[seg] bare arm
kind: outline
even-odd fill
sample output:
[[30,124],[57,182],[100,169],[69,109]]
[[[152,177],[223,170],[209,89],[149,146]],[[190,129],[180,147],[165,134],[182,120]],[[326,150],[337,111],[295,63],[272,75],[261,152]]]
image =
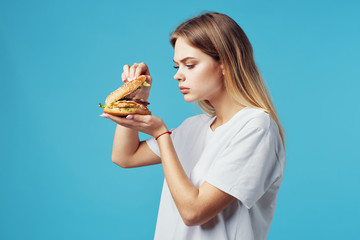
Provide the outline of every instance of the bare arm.
[[112,161],[119,166],[125,168],[132,168],[162,163],[160,159],[156,154],[155,155],[145,142],[140,142],[139,140],[138,131],[118,125],[117,126],[115,132],[113,144],[112,157]]

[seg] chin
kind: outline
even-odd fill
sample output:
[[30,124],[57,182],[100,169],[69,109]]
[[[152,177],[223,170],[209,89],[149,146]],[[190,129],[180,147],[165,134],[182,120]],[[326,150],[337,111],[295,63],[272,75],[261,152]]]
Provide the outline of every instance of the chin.
[[198,101],[197,99],[192,97],[188,95],[184,95],[184,100],[189,103],[190,103]]

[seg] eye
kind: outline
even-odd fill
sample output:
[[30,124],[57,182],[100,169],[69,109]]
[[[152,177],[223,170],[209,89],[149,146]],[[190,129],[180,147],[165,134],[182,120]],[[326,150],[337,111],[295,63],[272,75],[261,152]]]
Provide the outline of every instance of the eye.
[[174,69],[179,69],[179,66],[173,66]]
[[185,66],[189,69],[192,69],[195,65],[188,64]]

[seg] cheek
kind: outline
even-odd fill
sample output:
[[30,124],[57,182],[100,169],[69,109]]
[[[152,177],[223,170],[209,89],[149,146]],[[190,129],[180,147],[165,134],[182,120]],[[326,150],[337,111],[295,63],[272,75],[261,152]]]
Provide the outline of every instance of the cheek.
[[218,90],[218,89],[223,87],[222,75],[220,71],[217,71],[215,67],[213,68],[207,68],[202,71],[202,76],[198,79],[201,79],[201,82],[206,89],[211,91]]
[[194,69],[194,79],[197,83],[201,84],[212,85],[218,85],[221,81],[220,82],[222,76],[221,72],[217,70],[216,66],[210,65],[211,66],[208,65],[204,66],[200,66],[196,69]]
[[195,100],[191,98],[196,98],[196,100],[208,100],[214,98],[214,97],[222,94],[224,89],[224,83],[222,79],[222,74],[216,71],[207,69],[206,71],[197,72],[197,74],[194,73],[193,77],[193,82],[192,86],[193,94],[188,96],[185,96],[185,101],[190,102]]

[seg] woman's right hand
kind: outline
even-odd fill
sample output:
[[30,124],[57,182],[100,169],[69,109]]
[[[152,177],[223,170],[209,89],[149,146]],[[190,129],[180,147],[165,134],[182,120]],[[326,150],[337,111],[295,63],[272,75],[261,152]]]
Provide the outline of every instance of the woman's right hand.
[[[124,65],[123,70],[123,72],[121,76],[124,83],[131,81],[131,80],[135,79],[141,75],[145,75],[146,77],[146,82],[152,85],[152,78],[150,75],[149,69],[147,65],[146,64],[142,62],[143,63],[135,63],[131,66],[127,65]],[[133,93],[129,96],[133,99],[141,99],[146,101],[148,99],[151,87],[147,87],[143,86],[138,90]]]

